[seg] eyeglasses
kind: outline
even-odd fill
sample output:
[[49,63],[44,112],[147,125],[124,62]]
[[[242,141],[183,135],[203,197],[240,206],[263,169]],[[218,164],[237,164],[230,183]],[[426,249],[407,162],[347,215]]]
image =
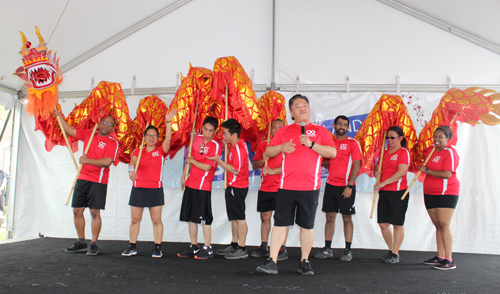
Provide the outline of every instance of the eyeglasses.
[[389,136],[385,137],[386,140],[390,140],[388,139],[394,140],[398,138],[399,138],[399,136],[397,137],[390,137]]
[[158,135],[146,134],[145,137],[150,138],[154,138],[158,137]]
[[342,127],[349,127],[349,124],[345,124],[338,122],[335,124]]
[[100,124],[104,126],[107,126],[114,127],[114,124],[113,123],[109,123],[104,121],[101,121]]
[[204,153],[204,148],[205,144],[203,142],[202,144],[201,142],[200,147],[199,153],[202,154]]

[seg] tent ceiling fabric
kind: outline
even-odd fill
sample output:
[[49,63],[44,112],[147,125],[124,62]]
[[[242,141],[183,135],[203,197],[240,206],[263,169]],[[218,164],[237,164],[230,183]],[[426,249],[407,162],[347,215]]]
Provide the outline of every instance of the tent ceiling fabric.
[[[11,89],[20,89],[24,82],[11,74],[22,64],[19,52],[22,45],[19,31],[23,31],[29,40],[36,45],[35,26],[38,26],[50,49],[58,52],[61,67],[135,24],[178,1],[169,1],[145,0],[141,1],[125,0],[98,1],[56,0],[38,1],[29,0],[25,1],[3,1],[0,16],[0,25],[2,29],[2,45],[0,49],[0,91],[12,93]],[[493,44],[500,46],[500,19],[496,15],[500,8],[500,0],[397,0],[401,3],[467,32],[471,33]],[[267,31],[263,32],[266,37],[272,34],[272,4],[270,0],[262,1],[230,1],[218,0],[200,1],[195,0],[163,18],[173,18],[179,20],[174,29],[181,30],[190,21],[189,16],[194,14],[202,17],[207,24],[214,22],[222,9],[227,14],[238,13],[245,17],[243,10],[251,15],[246,18],[252,20],[229,24],[246,31],[255,29],[256,23],[265,22],[257,28],[265,27]],[[334,7],[338,9],[350,9],[342,11],[346,15],[365,14],[370,12],[366,7],[386,5],[374,0],[337,0],[333,1],[321,0],[304,1],[310,7]],[[232,47],[238,45],[236,41],[230,46],[213,43],[208,44],[211,50],[221,52],[217,57],[225,55],[234,55],[240,58]],[[270,64],[265,67],[256,67],[257,76],[262,79],[257,82],[270,84]],[[346,58],[350,63],[363,62],[356,57],[367,53],[354,46],[350,50],[353,56]],[[154,86],[171,87],[175,86],[175,77],[169,72],[163,84]],[[276,0],[278,11],[280,6],[297,6],[298,0]],[[352,40],[361,37],[355,28],[343,27]],[[162,44],[156,40],[162,35],[151,35],[140,39],[149,40],[149,44]],[[224,23],[215,28],[219,33],[228,28],[228,23]],[[107,75],[105,79],[119,81],[122,77],[118,74],[111,76]],[[176,59],[175,50],[171,53],[160,58]],[[139,70],[133,67],[127,67],[130,77]],[[393,65],[392,71],[395,75],[399,73],[400,67]],[[269,45],[265,42],[265,54],[271,55]],[[200,27],[193,33],[204,33],[204,27]],[[270,56],[261,56],[260,58],[270,63]],[[65,90],[83,90],[80,86],[76,89],[67,86]],[[320,28],[331,34],[336,32],[328,28]],[[155,31],[170,31],[170,26]],[[177,68],[173,72],[186,71],[183,67]],[[251,46],[259,47],[261,43],[252,42]],[[253,3],[258,9],[247,9]],[[306,16],[310,9],[299,12]],[[183,18],[174,17],[178,13],[183,14]],[[190,59],[200,59],[195,53]],[[107,66],[116,66],[117,58],[115,63],[108,63]],[[477,83],[475,79],[463,83]],[[206,53],[199,51],[199,55],[205,57]],[[120,46],[120,50],[129,50],[124,46]],[[370,79],[359,83],[372,83]],[[418,79],[406,82],[419,83]],[[212,67],[210,63],[199,66]],[[293,65],[285,64],[286,70]],[[345,46],[351,46],[348,39]],[[315,83],[321,83],[326,81],[311,81]],[[401,35],[405,39],[413,37]],[[213,38],[212,42],[218,42],[217,38]],[[462,55],[470,53],[466,49]],[[191,60],[181,60],[186,64]],[[402,26],[407,22],[394,25]],[[134,35],[143,34],[142,30]],[[340,72],[344,76],[349,72]],[[409,71],[415,69],[405,67]],[[296,78],[292,74],[291,81]],[[330,15],[336,15],[334,10]],[[278,39],[281,33],[278,29]],[[355,77],[351,82],[356,83]],[[482,52],[478,49],[473,52]]]

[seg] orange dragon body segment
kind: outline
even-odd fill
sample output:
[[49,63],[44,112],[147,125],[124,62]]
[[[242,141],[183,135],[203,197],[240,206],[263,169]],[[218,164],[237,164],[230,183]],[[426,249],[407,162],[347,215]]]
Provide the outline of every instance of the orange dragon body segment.
[[[500,119],[489,113],[491,112],[500,115],[500,104],[493,104],[494,101],[500,100],[500,94],[490,90],[475,87],[462,90],[452,88],[443,96],[439,104],[433,112],[431,118],[420,133],[418,141],[414,148],[414,155],[413,160],[418,167],[424,162],[425,151],[433,144],[433,136],[435,129],[439,126],[444,125],[449,126],[454,134],[453,138],[448,142],[448,145],[455,145],[458,139],[457,135],[458,121],[474,125],[482,122],[488,125],[493,125],[500,124]],[[450,124],[455,114],[457,115],[456,119],[451,126]]]
[[158,141],[158,145],[161,145],[165,138],[166,129],[166,125],[165,116],[168,110],[168,108],[164,101],[155,95],[151,95],[140,100],[137,110],[137,114],[132,124],[132,135],[134,139],[133,145],[131,146],[133,150],[139,147],[143,139],[144,131],[146,129],[146,125],[150,125],[155,126],[158,130],[159,134]]
[[[201,112],[201,104],[210,91],[212,86],[212,73],[209,69],[198,67],[192,67],[190,64],[190,69],[186,77],[182,79],[181,85],[177,91],[174,98],[170,104],[170,108],[177,108],[177,113],[172,120],[172,139],[169,154],[171,159],[183,146],[188,146],[190,139],[190,134],[193,123],[197,123],[197,117],[200,117],[203,112]],[[198,105],[198,112],[195,118],[195,113],[196,105]]]
[[[410,156],[413,157],[411,153],[416,142],[416,131],[407,109],[400,96],[383,94],[362,124],[355,137],[359,143],[364,155],[361,167],[360,173],[365,173],[371,177],[374,176],[375,161],[381,155],[381,146],[385,142],[384,133],[392,126],[400,126],[408,143],[406,147],[410,152]],[[409,168],[409,172],[417,172],[418,169],[412,161]]]
[[22,37],[23,45],[21,52],[23,63],[24,65],[18,68],[14,74],[26,81],[28,104],[26,108],[28,114],[41,118],[42,124],[50,122],[43,122],[51,116],[58,103],[58,91],[57,86],[63,81],[62,73],[59,68],[58,60],[55,53],[52,57],[52,51],[48,51],[44,40],[39,31],[38,27],[36,27],[36,33],[39,39],[39,45],[33,48],[23,33],[20,33]]
[[258,99],[258,106],[260,110],[260,115],[257,120],[257,125],[264,125],[265,127],[262,131],[261,137],[268,138],[269,128],[273,121],[277,119],[281,119],[286,125],[286,102],[284,96],[279,93],[275,92],[274,90],[270,90]]
[[[258,121],[260,112],[257,101],[252,82],[237,59],[234,57],[223,57],[217,59],[214,65],[213,74],[213,88],[209,95],[221,105],[221,117],[225,117],[225,89],[227,84],[228,90],[228,119],[234,118],[242,125],[241,138],[249,142],[253,151],[255,151],[257,145],[262,139],[262,131],[266,129],[266,125]],[[217,139],[222,139],[222,132],[217,135]]]

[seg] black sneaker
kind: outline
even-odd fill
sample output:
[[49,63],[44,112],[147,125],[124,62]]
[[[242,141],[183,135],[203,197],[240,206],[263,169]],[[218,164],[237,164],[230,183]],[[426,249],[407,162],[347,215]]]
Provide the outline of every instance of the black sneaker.
[[87,255],[95,256],[99,254],[98,246],[94,243],[92,243],[94,242],[90,243],[90,245],[86,254]]
[[340,259],[342,261],[351,261],[353,257],[352,254],[351,250],[347,249],[344,249],[344,251],[341,256]]
[[299,268],[298,272],[302,274],[303,275],[314,275],[314,271],[311,266],[310,262],[308,260],[304,260],[300,262]]
[[269,250],[267,249],[265,249],[260,246],[257,250],[253,251],[251,254],[252,257],[268,257],[269,255]]
[[87,252],[88,248],[87,247],[87,243],[81,243],[77,241],[69,248],[67,248],[64,250],[68,253],[80,253]]
[[163,254],[161,249],[159,248],[155,248],[152,254],[152,257],[155,258],[161,258]]
[[434,257],[424,261],[423,263],[427,265],[439,265],[443,259],[437,256]]
[[203,248],[199,250],[199,251],[195,256],[194,254],[194,259],[205,260],[209,259],[214,257],[214,253],[211,245],[210,247],[204,246]]
[[394,264],[399,262],[399,255],[397,255],[393,253],[390,253],[392,254],[383,261],[386,263]]
[[217,250],[217,254],[220,255],[226,255],[228,253],[233,253],[238,249],[236,248],[235,248],[231,245],[229,245],[223,249],[221,249]]
[[239,248],[235,251],[230,253],[226,253],[224,256],[225,259],[244,259],[248,258],[248,252],[246,249],[244,250],[241,248]]
[[388,251],[385,255],[381,256],[381,259],[384,260],[391,256],[392,255],[392,251]]
[[274,274],[274,275],[278,274],[277,263],[276,263],[270,258],[268,258],[263,265],[259,265],[256,269],[257,272],[269,274]]
[[177,254],[178,257],[185,258],[193,257],[198,253],[200,249],[199,248],[195,250],[194,249],[192,245],[190,245],[190,247],[186,250],[182,252]]
[[128,256],[126,257],[137,255],[138,253],[136,249],[129,246],[129,248],[128,248],[124,251],[123,251],[121,255],[124,256]]
[[440,264],[435,266],[434,268],[440,270],[447,270],[456,269],[456,266],[453,261],[450,261],[446,259],[443,259]]
[[282,261],[288,259],[288,253],[286,249],[287,248],[280,248],[279,255],[278,253],[277,261]]
[[331,248],[328,248],[324,247],[318,252],[314,255],[316,257],[314,258],[322,259],[331,258],[333,257],[333,253]]

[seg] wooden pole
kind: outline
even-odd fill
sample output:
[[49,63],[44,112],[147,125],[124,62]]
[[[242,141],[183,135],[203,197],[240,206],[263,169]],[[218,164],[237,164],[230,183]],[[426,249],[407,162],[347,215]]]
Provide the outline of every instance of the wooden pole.
[[[383,157],[385,150],[385,139],[387,132],[385,130],[382,142],[380,159],[379,162],[378,169],[379,173],[379,177],[376,179],[376,183],[379,183],[381,174],[380,175],[382,165]],[[372,219],[374,210],[377,197],[378,190],[374,192],[371,211],[370,216]]]
[[[228,119],[228,87],[226,83],[225,90],[225,121],[229,120]],[[225,160],[226,164],[228,160],[228,147],[226,142],[225,144]],[[224,188],[227,189],[227,170],[225,170],[224,173]]]
[[[194,137],[195,128],[197,116],[198,106],[198,101],[197,101],[195,109],[194,121],[193,122],[191,134],[190,142],[188,150],[188,157],[191,157]],[[183,175],[185,181],[187,179],[191,166],[191,164],[188,164],[188,166]]]
[[[139,164],[141,158],[144,145],[145,139],[145,133],[143,136],[142,142],[140,148],[140,149],[136,163],[134,168],[136,172],[137,172]],[[149,122],[147,122],[146,125],[146,130],[149,125]]]
[[[405,192],[401,198],[401,200],[404,200],[409,192],[409,191],[416,181],[420,175],[421,173],[421,171],[419,170],[409,186],[408,187]],[[426,165],[433,154],[436,148],[435,149],[435,145],[424,162],[423,165]],[[450,126],[454,123],[458,114],[458,111],[457,111],[454,116],[450,124]]]
[[[70,191],[66,201],[64,205],[68,205],[72,195],[77,180],[79,176],[83,165],[81,163],[78,168],[77,173],[74,180]],[[86,147],[84,153],[86,155],[88,151],[94,136],[98,125],[99,125],[100,121],[100,118],[98,122],[98,123],[95,124],[93,130],[93,131]],[[101,109],[101,113],[102,115],[102,111]]]
[[78,164],[75,157],[70,144],[68,140],[67,135],[62,125],[61,119],[60,115],[56,117],[59,124],[61,130],[67,146],[71,155],[73,161],[75,166],[76,170],[78,170]]

